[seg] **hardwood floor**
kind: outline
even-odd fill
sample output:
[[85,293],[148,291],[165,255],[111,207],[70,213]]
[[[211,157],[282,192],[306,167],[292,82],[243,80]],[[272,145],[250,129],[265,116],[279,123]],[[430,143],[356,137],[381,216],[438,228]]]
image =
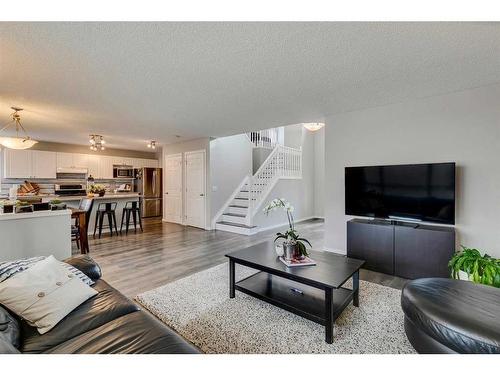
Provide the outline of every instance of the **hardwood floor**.
[[[246,236],[220,231],[205,231],[200,229],[168,223],[164,223],[157,219],[145,220],[143,234],[139,230],[135,235],[133,230],[126,236],[111,236],[107,233],[100,239],[89,237],[90,254],[101,266],[103,273],[103,278],[120,291],[131,298],[142,292],[150,290],[175,280],[214,266],[226,262],[225,254],[263,241],[272,239],[276,229],[251,236]],[[297,224],[297,228],[303,236],[309,239],[315,248],[323,249],[324,236],[324,220],[312,220]],[[369,271],[362,270],[360,277],[365,280],[400,289],[406,280]],[[75,246],[72,252],[79,253]]]

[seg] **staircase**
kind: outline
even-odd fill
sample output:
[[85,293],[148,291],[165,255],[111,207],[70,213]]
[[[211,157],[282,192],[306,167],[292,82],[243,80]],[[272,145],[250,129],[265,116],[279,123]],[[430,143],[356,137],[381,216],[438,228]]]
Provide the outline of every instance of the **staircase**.
[[[253,218],[266,200],[270,192],[280,179],[302,179],[302,150],[285,146],[275,143],[271,153],[253,176],[246,176],[228,200],[220,212],[216,217],[215,229],[236,233],[249,235],[257,233],[260,229],[255,225],[253,225]],[[261,142],[261,137],[258,142]]]

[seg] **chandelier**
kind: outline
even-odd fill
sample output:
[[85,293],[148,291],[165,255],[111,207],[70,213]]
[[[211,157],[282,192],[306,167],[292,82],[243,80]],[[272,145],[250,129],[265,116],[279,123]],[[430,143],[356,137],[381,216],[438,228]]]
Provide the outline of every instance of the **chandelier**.
[[90,148],[90,150],[94,151],[98,151],[98,150],[102,151],[105,150],[104,143],[105,145],[105,139],[104,141],[103,136],[95,134],[91,134],[90,136],[89,134],[89,141],[91,145]]
[[[3,131],[13,124],[15,124],[16,132],[16,137],[0,137],[0,144],[7,148],[20,150],[25,149],[31,148],[34,144],[38,143],[38,142],[30,138],[25,129],[21,123],[20,116],[19,112],[24,109],[16,107],[11,107],[14,111],[11,116],[12,116],[12,120],[3,127],[0,131],[1,132]],[[24,133],[24,137],[19,137],[19,129]]]
[[153,150],[156,149],[156,141],[153,140],[151,141],[147,144],[147,147],[153,149]]
[[311,131],[315,131],[319,130],[325,126],[325,124],[323,123],[303,123],[303,125],[307,130]]

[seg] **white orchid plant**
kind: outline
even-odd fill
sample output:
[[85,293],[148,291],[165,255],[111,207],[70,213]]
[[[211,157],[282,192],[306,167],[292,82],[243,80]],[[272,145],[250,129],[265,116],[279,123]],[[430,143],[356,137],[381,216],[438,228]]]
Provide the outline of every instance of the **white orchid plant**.
[[285,242],[291,245],[297,245],[299,253],[304,256],[308,255],[307,249],[305,243],[307,243],[311,248],[312,246],[307,239],[300,237],[295,229],[295,225],[293,215],[294,207],[287,201],[283,198],[276,198],[269,202],[264,209],[264,212],[267,216],[270,212],[281,208],[286,212],[289,225],[289,229],[283,233],[279,232],[276,235],[274,242],[281,238],[285,240]]

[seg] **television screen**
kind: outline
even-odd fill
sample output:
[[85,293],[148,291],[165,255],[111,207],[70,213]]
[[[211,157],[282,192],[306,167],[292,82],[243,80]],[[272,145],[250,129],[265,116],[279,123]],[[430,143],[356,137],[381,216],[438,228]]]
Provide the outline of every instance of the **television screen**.
[[347,215],[374,217],[376,218],[405,219],[450,224],[455,224],[455,163],[437,163],[432,164],[398,165],[387,166],[345,167],[345,210]]

